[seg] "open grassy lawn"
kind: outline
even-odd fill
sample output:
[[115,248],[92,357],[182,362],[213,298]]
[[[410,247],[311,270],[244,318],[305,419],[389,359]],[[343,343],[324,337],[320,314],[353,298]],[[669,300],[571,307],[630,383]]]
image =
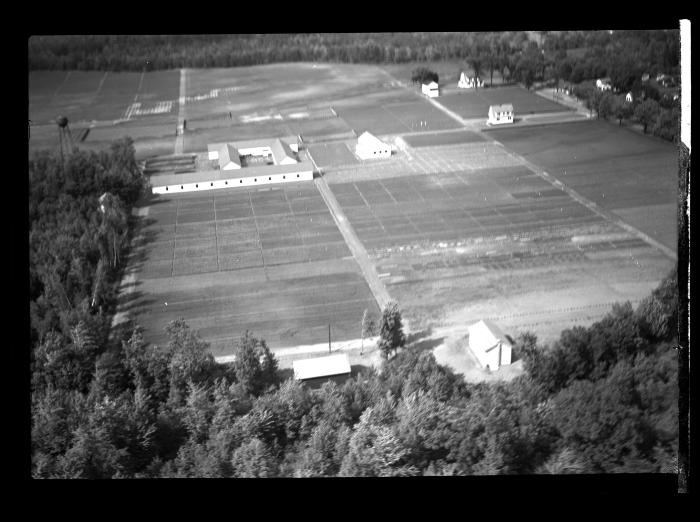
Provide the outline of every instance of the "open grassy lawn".
[[325,204],[312,182],[251,190],[237,189],[153,199],[142,231],[143,239],[136,262],[139,282],[131,310],[145,328],[148,340],[157,344],[165,341],[164,326],[181,315],[210,342],[215,355],[229,354],[235,339],[247,329],[265,338],[272,347],[319,343],[327,339],[329,322],[336,341],[358,338],[357,327],[366,308],[377,317],[376,304]]
[[588,121],[579,123],[560,124],[538,127],[536,132],[532,129],[500,129],[491,131],[492,136],[533,163],[542,167],[551,175],[602,207],[617,213],[625,221],[674,250],[677,243],[676,213],[678,192],[678,152],[673,144],[639,134],[606,122]]

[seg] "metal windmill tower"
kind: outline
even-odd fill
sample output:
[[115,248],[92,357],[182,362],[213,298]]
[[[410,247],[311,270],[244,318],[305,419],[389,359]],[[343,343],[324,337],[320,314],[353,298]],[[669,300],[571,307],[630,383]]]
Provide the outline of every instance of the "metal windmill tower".
[[59,144],[61,156],[62,164],[66,155],[64,152],[65,147],[66,153],[70,153],[74,145],[73,139],[68,123],[68,119],[64,116],[60,116],[55,120],[58,126],[59,136]]

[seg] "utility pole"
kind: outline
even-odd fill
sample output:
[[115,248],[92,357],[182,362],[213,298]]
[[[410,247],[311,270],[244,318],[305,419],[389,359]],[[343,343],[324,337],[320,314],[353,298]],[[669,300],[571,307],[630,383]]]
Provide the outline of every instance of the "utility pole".
[[329,355],[331,352],[331,325],[329,322],[328,329],[328,333],[329,351]]

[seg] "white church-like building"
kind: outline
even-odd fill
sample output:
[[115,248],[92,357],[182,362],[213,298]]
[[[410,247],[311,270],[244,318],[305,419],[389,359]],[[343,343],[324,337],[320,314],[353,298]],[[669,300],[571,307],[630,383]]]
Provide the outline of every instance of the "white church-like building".
[[514,110],[512,104],[503,104],[501,105],[490,105],[488,113],[488,124],[493,125],[513,123],[514,119]]
[[471,89],[485,86],[484,85],[484,82],[477,77],[468,77],[465,72],[462,72],[459,79],[458,84],[458,88],[465,89]]
[[480,363],[485,369],[496,370],[501,366],[511,364],[512,350],[512,345],[500,329],[494,324],[487,320],[482,320],[469,326],[469,347]]
[[389,144],[385,143],[372,134],[366,131],[358,137],[355,151],[357,156],[362,160],[382,158],[387,158],[391,157],[391,147]]

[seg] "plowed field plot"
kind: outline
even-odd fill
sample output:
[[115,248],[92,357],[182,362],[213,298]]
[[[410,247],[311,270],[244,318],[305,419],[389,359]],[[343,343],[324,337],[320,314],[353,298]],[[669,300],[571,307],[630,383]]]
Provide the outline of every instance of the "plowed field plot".
[[334,166],[349,165],[359,163],[358,159],[349,148],[346,143],[330,143],[328,144],[318,144],[309,146],[308,150],[316,165],[320,168],[325,168]]
[[[607,312],[613,302],[629,300],[636,304],[673,268],[673,262],[660,251],[592,211],[517,162],[501,148],[488,144],[467,143],[451,146],[410,148],[408,165],[420,165],[419,169],[373,179],[361,176],[347,177],[342,169],[327,177],[331,188],[392,297],[398,300],[412,329],[445,327],[456,335],[465,335],[460,329],[482,318],[491,318],[513,335],[531,329],[546,343],[557,337],[563,328],[594,322]],[[477,166],[502,163],[493,169]],[[471,168],[458,167],[469,162]],[[470,160],[480,158],[478,165]]]
[[678,152],[673,144],[650,138],[606,122],[588,121],[539,127],[536,132],[526,129],[502,129],[490,131],[492,136],[533,163],[545,169],[551,175],[598,205],[615,213],[628,223],[672,249],[677,247],[677,220]]
[[526,114],[535,114],[551,112],[564,112],[572,109],[543,98],[520,87],[509,87],[469,90],[440,96],[438,100],[441,104],[455,112],[465,119],[478,118],[488,119],[489,105],[512,104],[514,109],[515,117]]
[[401,137],[412,147],[416,147],[437,146],[477,142],[484,142],[483,136],[473,132],[461,131],[424,134],[405,136]]
[[222,190],[210,193],[171,196],[154,200],[141,229],[142,240],[135,259],[138,283],[128,308],[144,327],[147,340],[157,344],[167,342],[163,327],[174,318],[183,317],[211,343],[215,355],[231,353],[236,339],[247,329],[264,338],[273,347],[318,343],[327,340],[329,322],[334,341],[358,338],[357,327],[366,308],[378,318],[375,301],[320,195],[313,184],[290,184],[283,187]]

